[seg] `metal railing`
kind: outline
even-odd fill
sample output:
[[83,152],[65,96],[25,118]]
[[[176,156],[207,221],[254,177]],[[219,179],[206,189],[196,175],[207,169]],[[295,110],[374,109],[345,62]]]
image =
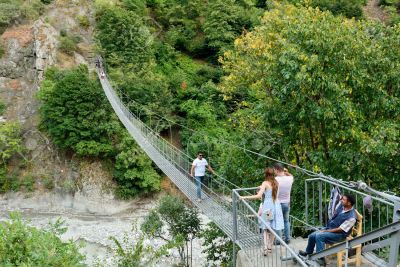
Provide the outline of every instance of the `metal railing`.
[[[305,179],[305,220],[304,225],[317,227],[326,225],[328,218],[328,207],[330,200],[330,193],[333,188],[338,188],[342,194],[348,193],[353,195],[356,201],[354,208],[363,216],[362,227],[362,234],[366,235],[371,232],[382,233],[377,239],[364,240],[363,247],[369,247],[368,251],[364,250],[364,256],[372,262],[385,262],[390,266],[397,266],[398,251],[393,250],[400,244],[380,230],[389,225],[400,221],[400,198],[389,194],[377,191],[369,187],[364,182],[346,182],[323,176],[317,178]],[[363,203],[364,197],[369,197],[371,200],[370,206],[366,207]],[[394,242],[389,242],[385,247],[381,241],[389,239]]]
[[[247,262],[240,264],[244,266],[258,266],[262,267],[271,266],[294,266],[296,263],[301,266],[307,266],[306,261],[298,256],[294,248],[285,243],[279,234],[272,229],[262,216],[259,215],[258,210],[258,201],[247,201],[240,198],[242,196],[252,194],[256,194],[257,188],[242,188],[232,190],[233,218],[233,240],[242,250],[243,255],[240,260]],[[261,229],[267,229],[276,241],[274,246],[270,246],[272,252],[264,251],[272,242],[268,244],[264,236],[264,230]]]
[[144,123],[124,105],[117,93],[113,89],[106,75],[102,74],[105,70],[98,66],[97,70],[100,81],[105,94],[116,114],[125,127],[138,144],[153,161],[171,180],[188,199],[213,221],[230,237],[232,237],[232,221],[231,210],[232,208],[230,194],[231,190],[236,186],[229,181],[218,175],[213,177],[212,181],[207,187],[204,183],[202,193],[205,198],[201,202],[197,201],[196,186],[193,178],[189,174],[190,167],[193,159],[188,155],[175,147]]
[[[236,185],[219,175],[214,176],[210,183],[203,185],[203,194],[207,197],[202,201],[198,203],[195,183],[189,172],[193,158],[174,146],[140,120],[140,116],[133,114],[124,104],[117,93],[113,89],[107,78],[100,74],[104,71],[100,66],[97,71],[103,89],[115,112],[128,131],[138,144],[153,161],[171,180],[189,200],[214,222],[240,247],[244,259],[252,266],[291,266],[296,263],[302,266],[309,264],[315,264],[314,258],[306,259],[298,256],[294,246],[286,244],[277,233],[272,230],[256,211],[258,207],[252,202],[248,202],[240,199],[240,194],[248,195],[255,192],[256,188],[239,189]],[[330,186],[335,185],[358,194],[356,209],[360,204],[360,197],[367,195],[339,181],[320,177],[306,180],[305,185],[306,208],[305,213],[305,221],[300,218],[292,217],[292,227],[294,220],[305,228],[311,228],[326,223],[326,212]],[[375,204],[380,204],[376,211],[383,219],[378,221],[377,225],[371,224],[370,231],[378,229],[389,224],[389,217],[393,216],[395,222],[400,219],[400,202],[384,200],[378,197],[374,197]],[[393,238],[400,234],[394,231],[389,238],[387,233],[381,235],[377,240],[373,239],[368,240],[369,244],[368,250],[372,250],[374,243],[381,252],[383,247],[390,245],[389,260],[388,266],[394,266],[393,262],[397,262],[398,246],[399,241]],[[271,254],[263,257],[263,238],[260,226],[264,225],[281,244],[274,247]],[[369,220],[364,227],[364,231],[367,232],[368,226]],[[352,243],[346,245],[347,250],[351,247]],[[386,205],[386,210],[382,209],[380,205]],[[379,242],[385,239],[391,242]],[[362,209],[363,215],[365,215],[364,209]],[[307,200],[312,196],[311,201]],[[386,217],[383,216],[385,210]]]

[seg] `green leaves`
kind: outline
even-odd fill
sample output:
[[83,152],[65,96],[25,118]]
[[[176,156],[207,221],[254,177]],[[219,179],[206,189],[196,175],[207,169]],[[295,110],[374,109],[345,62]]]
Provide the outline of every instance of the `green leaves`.
[[[171,195],[167,195],[162,198],[157,208],[151,212],[145,219],[141,227],[142,231],[151,238],[158,238],[167,242],[166,246],[171,248],[174,247],[178,248],[182,263],[185,264],[191,255],[186,254],[189,245],[191,246],[193,239],[197,238],[200,232],[200,220],[196,210],[187,206],[179,199]],[[165,225],[168,231],[165,231]]]
[[[152,36],[150,30],[146,25],[142,17],[141,17],[135,12],[115,6],[105,6],[97,11],[96,37],[101,47],[105,53],[107,64],[115,67],[124,64],[126,68],[137,71],[146,67],[153,55],[152,46]],[[134,6],[133,1],[124,1],[129,6]]]
[[244,137],[249,140],[248,129],[253,127],[253,121],[258,121],[258,129],[272,134],[272,139],[280,143],[269,153],[278,153],[279,157],[313,169],[319,169],[340,178],[351,176],[353,180],[372,180],[375,186],[386,190],[395,186],[389,180],[385,180],[388,168],[395,177],[399,172],[399,150],[397,144],[400,140],[399,121],[399,83],[400,69],[397,63],[399,59],[399,42],[396,28],[383,28],[378,24],[360,21],[348,20],[315,9],[276,4],[276,8],[265,14],[259,27],[235,41],[235,49],[226,53],[221,62],[229,75],[223,78],[220,88],[224,94],[228,104],[240,102],[232,116],[239,124]]
[[115,152],[112,143],[112,137],[116,132],[118,124],[110,117],[111,109],[98,83],[94,80],[90,80],[88,71],[86,67],[81,66],[76,69],[62,72],[50,70],[46,80],[42,84],[39,94],[39,99],[43,101],[40,111],[42,116],[42,124],[59,147],[65,149],[71,149],[80,155],[102,156],[111,155]]
[[2,222],[0,225],[0,266],[49,266],[72,267],[85,266],[83,263],[85,258],[78,252],[78,248],[72,241],[62,242],[58,235],[63,232],[62,223],[58,221],[52,225],[50,231],[42,230],[29,226],[21,220],[21,216],[15,213],[10,213],[10,222]]
[[0,157],[2,164],[6,164],[9,159],[14,155],[18,153],[22,153],[23,149],[21,133],[21,128],[18,122],[0,122]]
[[119,152],[116,157],[115,164],[114,176],[118,183],[117,195],[122,198],[127,198],[135,196],[139,194],[143,194],[160,190],[160,177],[152,166],[152,162],[142,150],[138,146],[126,130],[123,130],[122,139],[118,145]]

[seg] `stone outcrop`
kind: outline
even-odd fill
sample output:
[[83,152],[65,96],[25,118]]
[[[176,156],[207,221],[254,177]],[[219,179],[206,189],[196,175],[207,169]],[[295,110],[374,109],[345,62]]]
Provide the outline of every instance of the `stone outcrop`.
[[47,67],[55,65],[57,56],[58,37],[58,33],[55,28],[49,24],[45,23],[41,18],[34,23],[32,32],[34,37],[33,48],[33,55],[35,59],[35,68],[40,82],[43,78],[43,72]]

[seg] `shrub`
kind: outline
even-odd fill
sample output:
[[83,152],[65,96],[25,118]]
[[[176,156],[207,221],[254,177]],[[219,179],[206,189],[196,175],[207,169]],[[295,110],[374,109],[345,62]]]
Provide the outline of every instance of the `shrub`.
[[26,191],[30,192],[34,191],[35,182],[35,178],[31,175],[27,175],[23,177],[21,183],[20,181],[21,186],[23,186]]
[[78,15],[77,20],[78,18],[79,24],[79,25],[85,28],[88,28],[90,26],[90,22],[87,16],[83,15]]
[[66,179],[66,181],[65,179],[62,185],[62,189],[63,188],[65,192],[70,193],[74,193],[76,189],[76,185],[74,181],[70,179]]
[[0,42],[0,60],[2,58],[5,53],[5,49],[3,44],[4,43]]
[[97,81],[90,79],[87,67],[81,64],[78,68],[67,71],[59,71],[55,69],[49,69],[46,73],[46,78],[42,83],[41,89],[38,96],[43,102],[40,108],[42,124],[53,139],[54,143],[61,148],[66,149],[70,149],[83,156],[101,156],[114,155],[114,148],[112,143],[113,137],[117,130],[119,124],[110,116],[111,112],[110,107]]
[[152,162],[142,150],[138,146],[126,130],[123,130],[123,136],[121,141],[117,146],[120,151],[116,158],[114,176],[118,184],[116,192],[119,197],[125,199],[141,194],[152,192],[160,190],[160,177],[152,166]]
[[6,106],[1,100],[0,103],[0,116],[4,114],[5,109],[6,111]]
[[49,230],[41,230],[30,226],[21,220],[21,216],[15,213],[10,213],[10,221],[5,221],[0,224],[0,266],[45,266],[76,267],[85,266],[83,262],[85,257],[79,253],[78,248],[72,241],[62,242],[59,235],[65,232],[65,227],[63,230],[62,225],[59,221],[52,225]]
[[104,49],[108,65],[111,66],[119,66],[124,63],[125,68],[140,70],[146,67],[153,56],[152,42],[152,36],[150,30],[139,15],[132,11],[127,10],[120,7],[105,7],[98,12],[98,20],[96,25],[97,31],[97,38],[102,48]]
[[70,37],[66,36],[65,37],[61,36],[60,35],[59,42],[59,49],[63,52],[69,55],[73,55],[77,48],[75,40]]
[[330,11],[334,14],[337,15],[341,14],[349,18],[355,17],[353,18],[361,18],[363,14],[362,10],[363,2],[365,1],[357,0],[333,0],[335,1],[329,0],[315,0],[311,3],[313,7],[319,7],[321,10],[326,11]]
[[46,189],[51,190],[54,188],[54,181],[51,177],[47,176],[44,176],[42,179],[42,181],[43,185]]
[[15,154],[22,153],[23,149],[22,141],[21,136],[21,128],[18,122],[0,122],[0,160],[1,160],[0,164],[6,164],[9,159]]
[[[169,245],[177,248],[183,265],[190,261],[191,257],[189,253],[189,245],[191,250],[192,241],[197,238],[200,232],[200,220],[196,210],[187,206],[180,199],[169,195],[162,198],[157,208],[151,212],[145,219],[141,228],[145,234],[152,238],[158,238],[167,242]],[[184,251],[186,247],[188,251]],[[168,232],[165,231],[166,228]]]

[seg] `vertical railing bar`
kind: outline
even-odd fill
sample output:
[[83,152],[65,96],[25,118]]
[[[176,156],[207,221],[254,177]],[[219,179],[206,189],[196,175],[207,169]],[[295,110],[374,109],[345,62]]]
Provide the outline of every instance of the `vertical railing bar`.
[[305,182],[305,220],[308,224],[309,223],[308,216],[308,184],[306,180],[305,180],[304,184]]
[[322,198],[322,181],[319,181],[318,185],[319,189],[319,217],[320,225],[323,225],[323,218],[322,211],[323,213],[322,203],[323,199]]

